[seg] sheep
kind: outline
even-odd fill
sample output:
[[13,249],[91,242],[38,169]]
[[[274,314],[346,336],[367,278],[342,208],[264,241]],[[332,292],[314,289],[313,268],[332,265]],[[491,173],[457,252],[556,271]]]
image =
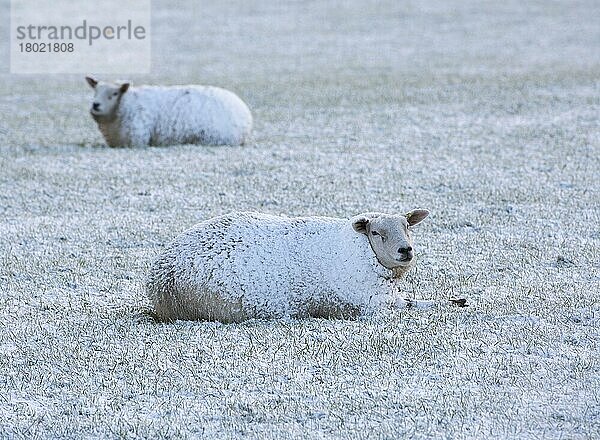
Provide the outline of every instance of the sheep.
[[252,128],[252,116],[246,104],[235,94],[222,88],[195,85],[162,87],[156,86],[148,86],[132,87],[129,82],[113,83],[100,82],[89,76],[85,78],[95,92],[90,112],[97,124],[108,145],[112,147],[125,146],[158,146],[184,144],[241,145],[247,140]]
[[[213,218],[197,224],[177,237],[153,263],[146,284],[146,290],[153,307],[153,314],[159,321],[190,320],[205,320],[229,323],[252,319],[323,317],[328,318],[343,318],[371,314],[377,310],[389,307],[431,307],[435,302],[405,300],[398,296],[398,280],[415,264],[411,228],[421,222],[430,213],[423,209],[415,209],[404,215],[391,215],[379,213],[364,213],[349,219],[322,217],[288,217],[249,212],[233,213]],[[464,305],[464,300],[458,300],[457,305]]]

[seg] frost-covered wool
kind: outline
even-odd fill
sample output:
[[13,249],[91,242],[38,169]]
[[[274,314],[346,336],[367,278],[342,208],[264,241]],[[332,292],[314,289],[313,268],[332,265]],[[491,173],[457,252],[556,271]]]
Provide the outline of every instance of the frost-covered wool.
[[129,83],[114,84],[102,83],[88,77],[88,82],[96,91],[90,111],[107,143],[110,147],[125,146],[158,146],[180,144],[242,145],[250,134],[252,127],[252,116],[246,104],[234,93],[221,88],[195,85],[160,87],[153,86],[129,87]]
[[[388,221],[400,223],[402,237],[387,239],[395,251],[397,246],[408,246],[412,244],[409,231],[411,213],[417,212],[413,217],[413,225],[419,222],[429,213],[424,210],[415,210],[405,216],[388,216],[384,214],[365,214],[349,219],[318,217],[293,218],[256,213],[232,213],[199,223],[176,238],[155,261],[147,282],[147,291],[157,317],[162,320],[215,320],[225,322],[238,322],[249,318],[306,317],[344,317],[370,313],[383,307],[395,306],[398,301],[405,305],[405,301],[398,297],[398,280],[412,265],[412,248],[401,248],[409,262],[389,270],[380,263],[370,242],[368,222],[369,218],[385,215]],[[388,234],[380,227],[379,233]]]

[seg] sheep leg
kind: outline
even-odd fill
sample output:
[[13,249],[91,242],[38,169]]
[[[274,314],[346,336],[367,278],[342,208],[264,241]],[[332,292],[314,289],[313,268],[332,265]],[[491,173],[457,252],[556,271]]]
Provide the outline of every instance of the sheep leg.
[[398,299],[395,304],[396,308],[405,309],[411,309],[424,310],[433,308],[439,306],[444,306],[448,305],[460,307],[467,307],[466,300],[465,298],[450,298],[446,301],[426,300],[421,300],[405,298],[403,299]]

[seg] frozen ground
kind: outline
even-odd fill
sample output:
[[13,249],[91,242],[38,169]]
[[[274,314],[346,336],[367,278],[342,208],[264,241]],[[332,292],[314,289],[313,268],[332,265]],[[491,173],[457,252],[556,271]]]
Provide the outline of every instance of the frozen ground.
[[[301,438],[600,438],[600,25],[600,3],[592,0],[555,2],[342,2],[202,2],[182,2],[176,7],[154,1],[154,72],[133,81],[160,83],[209,83],[231,88],[248,102],[257,120],[254,140],[240,148],[186,146],[137,149],[106,149],[87,111],[90,91],[81,76],[0,76],[0,438],[112,437]],[[418,268],[404,282],[407,296],[438,298],[466,294],[471,308],[399,312],[359,321],[249,322],[238,326],[197,323],[155,324],[143,312],[147,305],[141,284],[152,258],[168,241],[200,219],[237,209],[303,215],[349,216],[365,210],[400,211],[415,207],[428,207],[433,213],[416,233],[420,249]]]

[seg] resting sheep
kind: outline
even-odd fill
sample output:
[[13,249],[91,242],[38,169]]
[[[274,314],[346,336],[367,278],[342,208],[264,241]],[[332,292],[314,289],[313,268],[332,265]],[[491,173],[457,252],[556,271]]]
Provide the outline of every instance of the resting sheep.
[[158,320],[214,320],[224,322],[239,322],[249,318],[306,317],[348,317],[371,313],[385,307],[427,306],[434,303],[407,301],[398,297],[398,280],[415,263],[411,227],[421,222],[428,214],[428,210],[416,209],[404,215],[389,215],[377,213],[366,213],[347,219],[320,217],[293,218],[255,213],[232,213],[199,223],[176,238],[155,261],[147,282],[147,292]]
[[90,112],[109,146],[157,146],[183,144],[242,145],[252,130],[252,116],[246,104],[234,93],[220,88],[190,85],[165,87],[153,86],[130,87],[130,83],[126,82],[117,84],[100,82],[90,76],[85,78],[95,92]]

